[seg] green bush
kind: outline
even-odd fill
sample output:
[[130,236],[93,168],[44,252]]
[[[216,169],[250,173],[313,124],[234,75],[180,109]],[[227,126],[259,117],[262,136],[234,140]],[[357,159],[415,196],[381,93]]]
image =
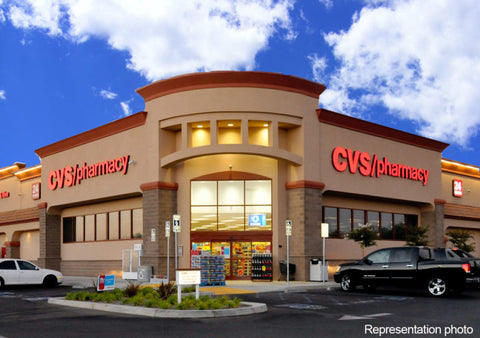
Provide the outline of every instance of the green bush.
[[210,309],[233,308],[238,307],[241,301],[239,298],[230,299],[226,296],[215,298],[208,296],[202,296],[197,300],[193,294],[183,298],[180,304],[177,304],[177,294],[172,294],[165,299],[162,298],[158,291],[149,287],[141,289],[137,288],[137,291],[135,295],[128,297],[128,291],[117,289],[111,291],[99,292],[92,292],[82,291],[74,293],[68,293],[65,298],[69,300],[87,301],[104,302],[109,303],[118,302],[125,305],[142,306],[153,308],[168,309],[175,308],[181,310],[192,309],[203,310]]

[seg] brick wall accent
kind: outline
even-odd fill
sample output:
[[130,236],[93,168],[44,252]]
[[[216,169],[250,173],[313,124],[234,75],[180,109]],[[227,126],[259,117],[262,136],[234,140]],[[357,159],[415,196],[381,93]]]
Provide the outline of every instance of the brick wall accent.
[[96,261],[87,260],[77,261],[64,261],[64,259],[61,263],[61,269],[62,273],[66,276],[76,276],[97,277],[98,275],[109,274],[114,274],[118,278],[122,278],[122,260],[108,261]]
[[480,221],[480,207],[462,205],[456,204],[447,203],[444,205],[445,217],[450,218],[456,219],[465,220]]
[[20,242],[16,241],[10,241],[4,243],[6,248],[6,258],[20,258]]
[[290,239],[290,261],[296,265],[295,280],[309,280],[310,276],[310,259],[321,257],[322,253],[321,224],[322,216],[322,198],[323,190],[321,189],[322,185],[318,185],[318,187],[311,187],[294,185],[290,183],[287,186],[287,217],[292,220],[292,235]]
[[[155,184],[150,183],[142,184],[143,196],[143,231],[144,249],[140,264],[153,266],[153,274],[160,275],[166,274],[167,270],[167,242],[165,236],[165,222],[169,220],[172,224],[172,215],[177,212],[177,188],[172,189],[175,185],[159,182]],[[170,280],[175,279],[174,260],[175,250],[174,245],[173,232],[171,232],[170,245]],[[151,232],[154,228],[156,232],[156,240],[152,243]]]
[[38,208],[34,207],[34,208],[21,209],[17,210],[8,211],[0,213],[0,225],[4,225],[20,223],[38,221],[39,215]]
[[40,240],[40,255],[38,261],[39,266],[45,268],[60,270],[61,266],[61,240],[62,242],[61,233],[61,219],[60,215],[52,215],[47,213],[47,205],[44,203],[39,206],[39,224],[40,230],[39,234]]

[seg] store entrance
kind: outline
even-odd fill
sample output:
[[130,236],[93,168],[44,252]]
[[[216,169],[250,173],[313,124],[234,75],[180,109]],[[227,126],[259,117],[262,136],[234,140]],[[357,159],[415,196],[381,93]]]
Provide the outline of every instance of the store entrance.
[[252,255],[263,254],[271,254],[271,242],[255,242],[242,240],[214,241],[210,242],[192,242],[192,249],[198,252],[199,250],[205,254],[224,256],[225,279],[230,280],[248,280],[252,279]]

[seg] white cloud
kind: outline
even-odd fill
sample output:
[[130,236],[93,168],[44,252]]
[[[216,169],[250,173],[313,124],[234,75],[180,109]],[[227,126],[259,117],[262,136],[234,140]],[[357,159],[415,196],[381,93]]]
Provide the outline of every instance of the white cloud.
[[327,8],[325,9],[329,9],[333,7],[333,0],[317,0]]
[[57,35],[61,33],[61,30],[58,26],[61,14],[60,12],[61,6],[61,1],[41,0],[36,0],[32,1],[18,1],[8,7],[8,17],[16,27],[27,29],[39,28],[47,31],[49,35]]
[[178,0],[114,0],[106,1],[84,0],[28,0],[14,3],[8,10],[7,16],[17,28],[39,28],[47,30],[48,34],[61,36],[80,43],[92,37],[105,39],[112,48],[129,52],[127,67],[140,73],[150,80],[154,80],[182,73],[205,70],[254,69],[256,53],[268,46],[268,40],[279,31],[284,32],[284,38],[292,40],[296,36],[291,27],[289,11],[293,6],[292,0],[208,0],[182,1],[180,6]]
[[106,99],[107,99],[111,100],[116,98],[117,97],[117,93],[115,93],[109,90],[102,89],[100,92],[100,96]]
[[123,112],[124,116],[128,116],[132,114],[132,110],[129,104],[131,100],[127,100],[129,101],[124,101],[120,102],[121,108]]
[[450,0],[376,1],[369,0],[370,5],[354,15],[353,22],[348,31],[327,34],[323,37],[333,48],[333,52],[340,65],[328,80],[327,89],[320,99],[322,106],[329,109],[333,108],[345,113],[356,115],[367,112],[371,104],[382,104],[398,117],[415,121],[420,126],[418,132],[425,136],[444,140],[466,146],[470,138],[477,133],[480,122],[477,99],[480,85],[480,32],[478,21],[480,14],[480,2],[473,0]]
[[6,100],[6,91],[4,90],[0,90],[0,100]]

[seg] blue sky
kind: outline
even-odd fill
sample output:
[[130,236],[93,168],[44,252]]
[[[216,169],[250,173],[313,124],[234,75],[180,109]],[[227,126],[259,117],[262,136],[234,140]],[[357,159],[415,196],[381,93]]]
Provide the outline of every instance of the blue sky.
[[3,140],[0,144],[0,168],[18,161],[32,166],[41,162],[33,150],[144,109],[144,101],[134,90],[154,81],[189,72],[219,70],[253,70],[279,72],[324,83],[328,89],[320,96],[319,106],[405,131],[450,143],[443,157],[480,166],[480,114],[477,101],[480,91],[480,2],[473,0],[278,0],[204,0],[200,1],[154,0],[0,0],[0,130]]

